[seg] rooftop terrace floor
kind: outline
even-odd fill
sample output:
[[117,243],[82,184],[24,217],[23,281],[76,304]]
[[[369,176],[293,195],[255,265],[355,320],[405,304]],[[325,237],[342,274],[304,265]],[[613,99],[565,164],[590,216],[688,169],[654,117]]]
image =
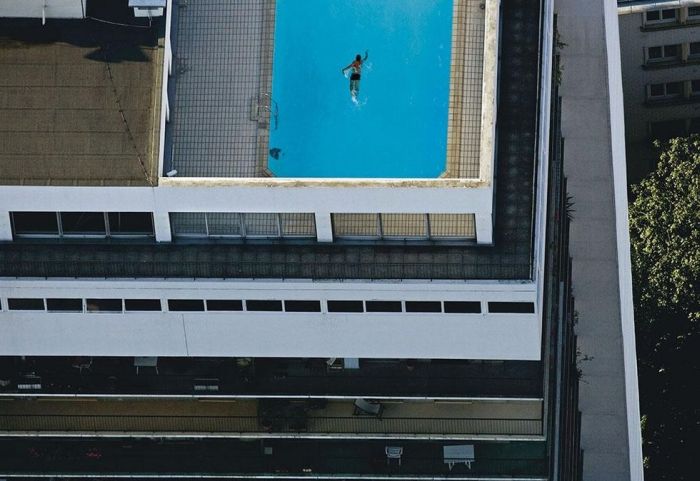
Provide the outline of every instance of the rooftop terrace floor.
[[[90,19],[78,20],[48,20],[43,27],[40,19],[4,19],[0,20],[0,184],[43,185],[155,185],[157,181],[157,166],[160,117],[160,90],[163,60],[163,25],[156,20],[150,28],[112,25]],[[87,12],[114,21],[132,21],[116,3],[104,3],[100,10]]]

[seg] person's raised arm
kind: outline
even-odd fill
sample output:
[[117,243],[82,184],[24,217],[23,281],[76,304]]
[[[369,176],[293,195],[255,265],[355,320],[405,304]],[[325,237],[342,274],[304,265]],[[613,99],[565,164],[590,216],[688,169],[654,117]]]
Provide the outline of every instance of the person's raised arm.
[[365,55],[363,61],[363,62],[367,60],[368,56],[368,50],[366,50]]

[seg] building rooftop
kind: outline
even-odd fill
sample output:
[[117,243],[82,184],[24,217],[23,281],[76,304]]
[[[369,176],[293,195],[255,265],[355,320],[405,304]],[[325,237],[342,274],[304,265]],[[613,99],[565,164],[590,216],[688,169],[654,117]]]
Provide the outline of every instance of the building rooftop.
[[156,185],[157,174],[163,53],[163,22],[154,21],[150,27],[134,23],[130,9],[117,7],[115,2],[100,2],[106,4],[88,13],[115,23],[130,22],[131,26],[116,25],[91,19],[77,20],[48,20],[43,27],[40,19],[16,19],[0,18],[0,185]]
[[283,242],[275,243],[250,241],[238,244],[189,244],[176,242],[169,245],[92,243],[88,253],[82,243],[43,243],[18,240],[0,249],[0,277],[137,277],[232,278],[389,279],[493,279],[518,280],[531,278],[536,154],[539,60],[539,3],[520,1],[503,2],[501,44],[509,46],[501,51],[498,117],[498,137],[496,166],[494,246],[422,244],[386,243],[379,245],[346,244],[339,242],[328,245]]

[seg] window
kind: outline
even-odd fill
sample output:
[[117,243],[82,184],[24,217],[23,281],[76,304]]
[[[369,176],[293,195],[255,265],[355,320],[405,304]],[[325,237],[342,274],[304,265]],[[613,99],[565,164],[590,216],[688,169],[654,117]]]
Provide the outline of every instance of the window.
[[204,311],[204,301],[197,299],[169,299],[168,302],[168,309],[171,311],[181,312],[184,311]]
[[276,300],[246,300],[246,309],[249,311],[282,311],[282,301]]
[[313,213],[237,213],[219,212],[197,213],[176,212],[170,213],[171,227],[174,237],[201,237],[242,238],[246,237],[257,238],[269,238],[292,237],[303,238],[307,237],[316,238],[315,217]]
[[675,137],[686,135],[686,121],[682,119],[675,120],[654,122],[650,122],[650,136],[651,140],[658,140],[665,141]]
[[149,236],[154,235],[152,216],[151,212],[111,212],[106,214],[101,212],[11,212],[13,231],[17,236],[90,237]]
[[427,219],[425,214],[380,214],[381,230],[383,237],[388,238],[399,238],[404,239],[415,238],[419,239],[428,237],[428,228]]
[[111,236],[154,236],[153,218],[151,212],[108,212],[108,218],[109,232]]
[[288,300],[284,302],[286,312],[320,312],[321,310],[320,301],[310,300]]
[[328,312],[349,313],[360,313],[364,312],[364,308],[363,301],[357,300],[329,300],[327,302]]
[[63,236],[106,236],[105,219],[105,215],[101,212],[60,212],[60,218]]
[[8,298],[8,306],[9,310],[45,310],[44,299],[40,298]]
[[429,214],[429,221],[431,238],[452,238],[473,239],[476,237],[475,218],[473,214]]
[[280,216],[281,229],[283,237],[316,237],[315,215],[311,213],[281,213]]
[[161,301],[158,299],[125,299],[124,303],[126,311],[161,311]]
[[86,299],[86,310],[89,312],[122,312],[122,299]]
[[241,300],[207,300],[207,311],[243,311],[243,304]]
[[476,235],[474,214],[445,214],[441,213],[419,214],[409,214],[387,213],[375,214],[353,213],[337,213],[332,215],[334,237],[342,238],[373,239],[427,239],[440,240],[457,239],[461,240],[474,239]]
[[669,44],[671,45],[657,46],[647,48],[647,59],[648,63],[671,62],[680,60],[681,56],[681,49],[679,44]]
[[696,80],[691,80],[690,85],[690,92],[691,96],[700,96],[700,79],[694,79]]
[[247,237],[279,237],[280,235],[278,215],[273,213],[247,213],[243,215],[245,232]]
[[675,22],[677,17],[677,9],[661,9],[659,10],[652,10],[645,12],[645,24],[650,24],[671,23]]
[[332,223],[334,236],[339,237],[372,238],[378,238],[381,234],[378,214],[352,213],[341,213],[337,214],[332,214]]
[[402,308],[401,301],[366,301],[366,312],[402,312]]
[[696,117],[689,119],[688,129],[688,133],[691,134],[699,134],[700,132],[700,117]]
[[700,20],[700,7],[696,6],[692,7],[688,7],[688,19],[691,20]]
[[442,306],[440,302],[436,301],[405,301],[406,308],[406,312],[410,312],[437,313],[442,312]]
[[650,84],[648,88],[648,98],[651,100],[666,100],[681,97],[683,94],[683,82],[671,82],[655,84]]
[[700,42],[690,42],[689,45],[689,59],[695,59],[700,58]]
[[481,313],[481,303],[474,301],[444,301],[444,313]]
[[83,312],[83,303],[82,299],[78,298],[52,298],[46,299],[47,311],[63,312]]
[[528,302],[488,302],[488,308],[490,313],[534,313],[534,303]]
[[55,236],[59,235],[58,220],[55,212],[12,212],[11,216],[13,231],[15,235],[20,236],[44,235]]

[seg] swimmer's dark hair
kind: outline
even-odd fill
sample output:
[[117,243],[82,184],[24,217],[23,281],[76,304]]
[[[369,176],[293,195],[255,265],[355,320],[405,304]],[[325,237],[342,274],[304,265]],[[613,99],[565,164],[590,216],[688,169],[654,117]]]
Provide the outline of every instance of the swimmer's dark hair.
[[362,58],[360,54],[357,54],[355,58],[357,62],[358,61],[361,61]]

